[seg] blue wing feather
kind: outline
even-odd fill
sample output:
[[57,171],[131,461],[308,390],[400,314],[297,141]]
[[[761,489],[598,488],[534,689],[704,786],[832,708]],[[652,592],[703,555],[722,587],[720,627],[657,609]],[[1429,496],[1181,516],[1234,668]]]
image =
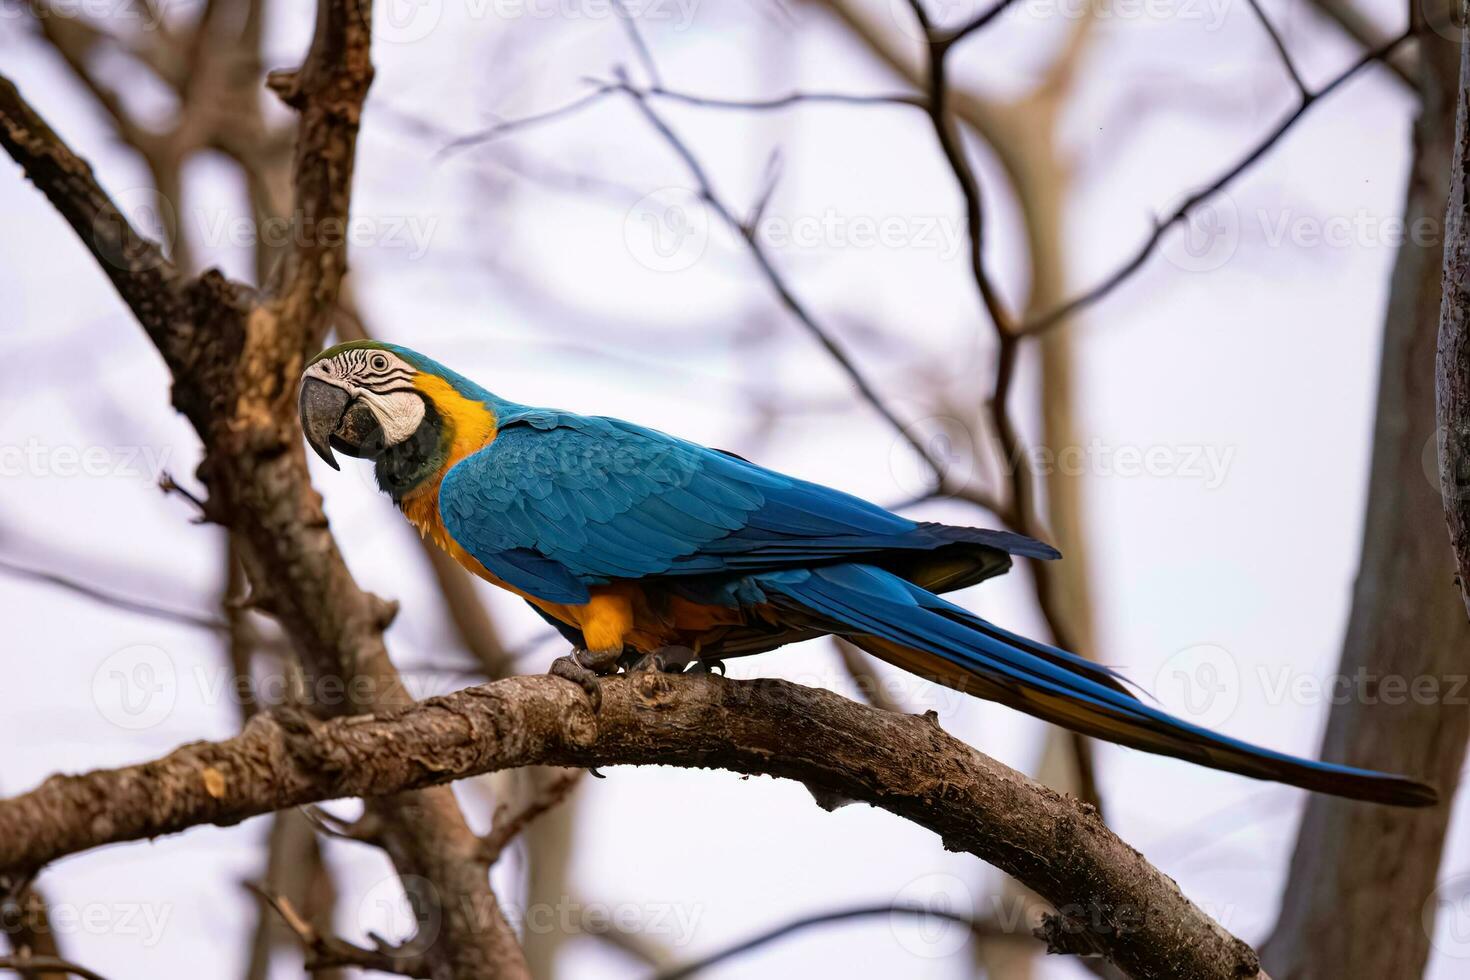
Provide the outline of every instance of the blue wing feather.
[[833,561],[888,549],[931,549],[962,540],[1039,557],[1054,557],[1056,552],[1030,539],[994,532],[921,525],[848,494],[766,470],[741,459],[619,420],[529,409],[504,422],[492,444],[458,463],[446,474],[440,489],[440,514],[451,537],[500,578],[527,593],[559,603],[615,579],[748,573]]

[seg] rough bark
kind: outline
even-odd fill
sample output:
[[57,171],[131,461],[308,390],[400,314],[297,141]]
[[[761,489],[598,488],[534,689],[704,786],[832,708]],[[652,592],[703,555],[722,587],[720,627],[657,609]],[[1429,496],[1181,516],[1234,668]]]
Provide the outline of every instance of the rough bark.
[[[158,348],[174,377],[173,401],[200,434],[206,453],[198,475],[209,489],[207,516],[232,530],[254,591],[251,601],[280,620],[302,660],[312,707],[325,714],[365,712],[410,703],[382,643],[394,607],[358,588],[338,551],[309,478],[294,417],[293,395],[303,358],[324,336],[346,268],[346,226],[359,115],[371,78],[368,8],[351,0],[322,2],[311,51],[301,71],[274,76],[271,86],[300,111],[294,183],[298,246],[283,262],[281,279],[264,295],[210,272],[191,278],[132,228],[92,177],[90,167],[70,151],[5,78],[0,77],[0,143],[72,226]],[[488,867],[448,789],[370,801],[383,823],[383,842],[407,886],[427,881],[438,901],[436,939],[423,951],[435,977],[525,976],[525,961],[488,885]]]
[[1470,613],[1470,45],[1461,46],[1460,88],[1456,113],[1454,150],[1450,161],[1451,185],[1445,220],[1446,237],[1442,275],[1442,295],[1436,375],[1437,404],[1440,440],[1438,448],[1442,496],[1456,562],[1462,597]]
[[[1437,697],[1427,705],[1417,698],[1354,697],[1332,709],[1320,757],[1429,778],[1447,802],[1453,798],[1470,733],[1470,714],[1455,680],[1470,671],[1470,629],[1454,583],[1454,561],[1445,537],[1443,506],[1425,467],[1426,448],[1434,437],[1434,354],[1440,306],[1441,240],[1428,242],[1408,236],[1397,255],[1385,325],[1366,519],[1358,576],[1338,676],[1436,684]],[[1429,942],[1421,913],[1434,888],[1451,806],[1411,811],[1360,805],[1318,796],[1310,799],[1298,836],[1278,924],[1262,955],[1276,977],[1379,980],[1419,977],[1428,956]],[[1439,227],[1448,190],[1460,48],[1431,32],[1419,41],[1423,108],[1414,128],[1413,158],[1405,204],[1406,228]]]
[[28,794],[0,803],[0,869],[23,871],[86,848],[174,832],[203,823],[230,824],[260,813],[342,796],[385,797],[499,769],[527,766],[676,765],[792,778],[881,808],[935,831],[948,849],[981,856],[1026,883],[1060,911],[1040,932],[1058,952],[1103,952],[1133,977],[1241,978],[1259,975],[1255,953],[1192,905],[1172,881],[1106,828],[1091,809],[1035,783],[945,734],[931,716],[900,715],[857,704],[830,692],[772,680],[734,681],[714,676],[643,674],[605,680],[602,711],[595,717],[579,688],[549,676],[514,678],[409,705],[387,714],[318,720],[302,711],[258,716],[235,739],[186,745],[164,758],[137,766],[52,778]]

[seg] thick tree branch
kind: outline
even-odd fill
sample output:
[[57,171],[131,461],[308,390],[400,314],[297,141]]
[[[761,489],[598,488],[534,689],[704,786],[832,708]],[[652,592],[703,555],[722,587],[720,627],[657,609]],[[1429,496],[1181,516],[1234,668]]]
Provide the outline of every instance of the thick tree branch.
[[1442,292],[1436,371],[1436,385],[1441,491],[1458,570],[1459,586],[1467,609],[1470,613],[1470,89],[1470,45],[1462,44],[1453,154],[1450,165],[1451,182],[1446,214]]
[[203,823],[230,824],[257,814],[340,796],[385,796],[505,768],[528,766],[676,765],[793,778],[879,807],[935,831],[948,849],[973,853],[1020,879],[1059,910],[1053,935],[1104,953],[1134,977],[1240,978],[1258,976],[1256,955],[1182,896],[1176,885],[1105,827],[1092,810],[1047,789],[945,734],[931,716],[899,715],[856,704],[832,693],[779,681],[735,681],[713,676],[644,674],[606,679],[601,714],[594,716],[579,688],[548,676],[513,678],[407,706],[389,714],[320,721],[302,713],[259,715],[233,740],[188,744],[168,756],[139,766],[52,778],[28,794],[0,802],[0,869],[23,871],[86,848],[184,830]]
[[167,260],[158,245],[138,235],[99,186],[88,164],[71,151],[36,112],[25,102],[11,81],[0,75],[0,144],[70,225],[156,342],[163,344],[170,320],[177,310],[176,297],[181,284],[181,275]]
[[286,103],[301,112],[294,170],[296,245],[283,267],[279,298],[282,320],[305,341],[307,351],[319,347],[329,327],[346,267],[347,231],[357,136],[362,109],[373,75],[370,53],[370,5],[363,0],[340,0],[318,3],[317,27],[309,54],[301,70],[271,73],[267,83]]
[[[1470,633],[1445,530],[1445,500],[1424,474],[1436,405],[1432,366],[1444,300],[1441,285],[1446,255],[1441,224],[1451,192],[1451,161],[1456,158],[1455,109],[1461,94],[1461,45],[1426,31],[1417,47],[1422,110],[1415,122],[1405,183],[1403,227],[1430,229],[1430,236],[1407,236],[1397,250],[1384,317],[1366,505],[1351,608],[1334,677],[1411,678],[1439,692],[1430,699],[1389,699],[1367,692],[1333,701],[1318,756],[1374,770],[1420,772],[1449,799],[1460,782],[1470,728],[1470,710],[1450,687],[1466,675]],[[1433,951],[1422,913],[1434,893],[1453,810],[1449,805],[1412,811],[1361,806],[1327,796],[1314,796],[1303,811],[1276,926],[1261,952],[1276,974],[1300,980],[1368,980],[1419,976]],[[1435,0],[1410,10],[1413,24],[1446,23],[1461,0]]]

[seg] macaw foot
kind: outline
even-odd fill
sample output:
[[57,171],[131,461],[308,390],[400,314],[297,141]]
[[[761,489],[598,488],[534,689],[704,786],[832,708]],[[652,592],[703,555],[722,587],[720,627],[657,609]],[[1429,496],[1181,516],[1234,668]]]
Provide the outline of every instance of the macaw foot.
[[582,688],[589,698],[594,713],[600,711],[602,700],[601,677],[615,671],[618,657],[617,653],[608,654],[578,649],[553,661],[549,673],[575,683]]
[[688,664],[696,660],[697,656],[694,651],[686,647],[668,646],[653,652],[639,656],[624,665],[628,673],[651,671],[670,673],[682,672]]

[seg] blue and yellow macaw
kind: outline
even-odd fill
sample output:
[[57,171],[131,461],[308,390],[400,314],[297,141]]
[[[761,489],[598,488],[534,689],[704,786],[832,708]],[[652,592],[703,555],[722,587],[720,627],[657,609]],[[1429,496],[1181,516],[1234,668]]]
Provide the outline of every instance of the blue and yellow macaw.
[[1228,771],[1355,799],[1410,806],[1436,803],[1434,788],[1404,777],[1302,759],[1253,746],[1184,722],[1137,699],[1113,671],[1068,652],[1010,633],[938,596],[1007,571],[1013,555],[1052,560],[1059,554],[1048,545],[1014,533],[913,521],[847,494],[760,467],[731,453],[709,449],[627,422],[507,402],[423,355],[392,344],[364,341],[338,345],[319,354],[304,371],[299,407],[308,443],[335,469],[333,450],[374,460],[377,481],[414,525],[471,572],[522,597],[569,639],[576,652],[553,669],[598,695],[597,677],[624,667],[705,665],[825,634],[842,636],[873,655],[928,679],[1102,739]]

